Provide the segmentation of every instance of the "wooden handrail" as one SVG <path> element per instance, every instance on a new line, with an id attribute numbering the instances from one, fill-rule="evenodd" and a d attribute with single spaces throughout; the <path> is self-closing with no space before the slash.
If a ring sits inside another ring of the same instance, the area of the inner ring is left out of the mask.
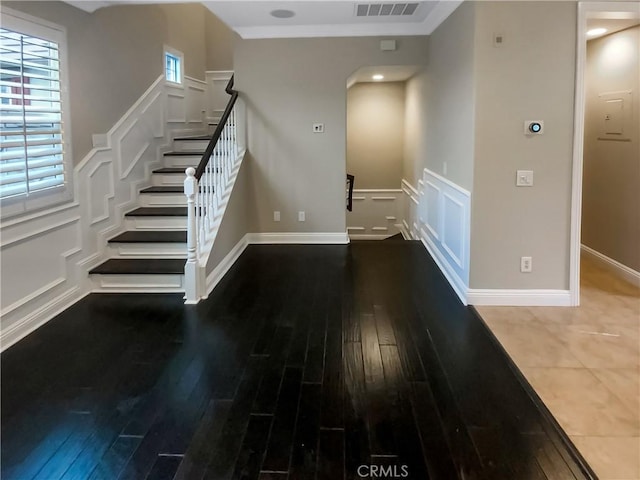
<path id="1" fill-rule="evenodd" d="M 195 171 L 195 178 L 199 181 L 203 174 L 214 150 L 217 143 L 220 138 L 225 126 L 232 111 L 238 96 L 238 92 L 233 89 L 234 83 L 234 76 L 233 74 L 225 88 L 225 92 L 231 96 L 223 114 L 214 132 L 208 145 L 207 146 Z"/>

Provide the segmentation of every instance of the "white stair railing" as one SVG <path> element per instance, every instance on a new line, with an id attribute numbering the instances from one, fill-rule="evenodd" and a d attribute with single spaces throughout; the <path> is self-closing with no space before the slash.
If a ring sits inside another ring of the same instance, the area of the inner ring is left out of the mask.
<path id="1" fill-rule="evenodd" d="M 207 148 L 197 168 L 190 167 L 186 169 L 186 178 L 184 182 L 184 192 L 187 198 L 187 261 L 185 265 L 185 293 L 187 303 L 196 303 L 204 295 L 205 279 L 203 262 L 208 258 L 222 215 L 223 202 L 228 191 L 232 186 L 234 174 L 241 160 L 238 143 L 236 102 L 238 94 L 233 88 L 233 76 L 227 86 L 226 91 L 231 97 Z"/>

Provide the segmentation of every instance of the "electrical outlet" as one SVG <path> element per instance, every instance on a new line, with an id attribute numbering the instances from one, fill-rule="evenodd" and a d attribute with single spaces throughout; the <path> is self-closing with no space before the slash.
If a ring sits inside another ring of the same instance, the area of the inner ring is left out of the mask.
<path id="1" fill-rule="evenodd" d="M 521 262 L 520 271 L 523 273 L 531 273 L 532 271 L 532 257 L 521 257 Z"/>
<path id="2" fill-rule="evenodd" d="M 313 133 L 324 133 L 324 124 L 322 123 L 314 123 L 313 126 Z"/>
<path id="3" fill-rule="evenodd" d="M 299 211 L 298 214 L 298 221 L 300 222 L 304 222 L 305 220 L 305 212 L 303 211 Z"/>
<path id="4" fill-rule="evenodd" d="M 280 222 L 281 218 L 280 211 L 274 211 L 273 214 L 273 218 L 274 222 Z"/>

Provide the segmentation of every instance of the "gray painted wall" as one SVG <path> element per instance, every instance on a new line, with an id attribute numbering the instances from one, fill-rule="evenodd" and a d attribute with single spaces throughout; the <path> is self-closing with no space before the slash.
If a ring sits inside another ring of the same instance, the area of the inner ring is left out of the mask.
<path id="1" fill-rule="evenodd" d="M 400 188 L 402 177 L 404 135 L 405 82 L 356 83 L 347 93 L 347 171 L 355 176 L 356 188 L 363 189 L 395 189 Z"/>
<path id="2" fill-rule="evenodd" d="M 405 106 L 403 158 L 403 177 L 413 186 L 417 188 L 421 173 L 426 164 L 427 150 L 428 123 L 429 117 L 427 113 L 429 107 L 427 101 L 427 75 L 424 71 L 415 75 L 406 82 L 405 89 Z"/>
<path id="3" fill-rule="evenodd" d="M 472 205 L 470 287 L 500 289 L 569 289 L 570 214 L 573 132 L 574 127 L 575 53 L 577 6 L 575 2 L 476 2 L 475 57 L 475 157 Z M 523 134 L 525 120 L 544 120 L 545 132 L 542 136 L 528 137 Z M 534 170 L 534 186 L 530 188 L 515 187 L 517 169 Z M 520 256 L 533 256 L 533 273 L 520 273 Z M 493 46 L 494 33 L 504 34 L 504 45 L 498 48 Z"/>
<path id="4" fill-rule="evenodd" d="M 206 65 L 206 69 L 210 71 L 216 71 L 233 70 L 233 43 L 237 35 L 225 24 L 216 16 L 207 10 L 205 21 Z"/>
<path id="5" fill-rule="evenodd" d="M 398 50 L 394 52 L 382 52 L 379 48 L 380 38 L 355 38 L 284 39 L 262 40 L 237 40 L 233 62 L 238 88 L 245 95 L 248 110 L 249 148 L 252 159 L 252 182 L 257 200 L 257 232 L 342 232 L 346 231 L 345 198 L 346 152 L 346 84 L 348 76 L 361 67 L 375 65 L 413 65 L 425 63 L 428 37 L 404 37 L 398 39 Z M 325 134 L 312 134 L 312 125 L 315 121 L 325 123 Z M 304 209 L 307 218 L 305 223 L 297 222 L 297 212 Z M 281 210 L 281 222 L 273 222 L 273 210 Z"/>
<path id="6" fill-rule="evenodd" d="M 200 4 L 160 5 L 129 5 L 104 8 L 90 14 L 58 1 L 45 2 L 37 1 L 2 1 L 3 5 L 66 27 L 68 45 L 73 159 L 76 164 L 92 149 L 92 134 L 107 132 L 163 71 L 163 48 L 165 44 L 183 52 L 186 75 L 203 80 L 207 59 L 205 39 L 205 22 L 213 15 Z"/>
<path id="7" fill-rule="evenodd" d="M 571 167 L 572 163 L 575 51 L 577 8 L 575 2 L 465 2 L 431 36 L 429 44 L 429 62 L 425 71 L 409 80 L 406 90 L 404 177 L 415 186 L 425 166 L 472 192 L 470 287 L 484 289 L 567 289 L 569 285 Z M 523 135 L 524 120 L 540 119 L 545 122 L 545 135 L 532 138 Z M 515 188 L 517 169 L 534 170 L 534 188 Z M 533 273 L 520 273 L 520 256 L 533 256 Z M 492 44 L 495 33 L 504 34 L 505 44 L 498 48 Z"/>
<path id="8" fill-rule="evenodd" d="M 255 203 L 250 182 L 250 159 L 245 157 L 239 171 L 223 218 L 210 256 L 206 268 L 206 273 L 210 274 L 220 262 L 247 233 L 254 232 Z"/>
<path id="9" fill-rule="evenodd" d="M 640 26 L 587 42 L 586 95 L 582 227 L 582 243 L 607 256 L 635 270 L 640 271 L 640 49 Z M 603 93 L 626 91 L 632 90 L 632 105 L 624 105 L 631 108 L 631 123 L 624 127 L 631 141 L 597 140 L 604 122 L 598 96 Z"/>
<path id="10" fill-rule="evenodd" d="M 453 13 L 431 36 L 429 48 L 429 60 L 426 75 L 418 77 L 415 81 L 426 81 L 425 98 L 428 120 L 418 131 L 418 135 L 427 134 L 422 145 L 426 150 L 420 170 L 425 167 L 444 176 L 453 182 L 468 190 L 472 190 L 473 177 L 474 131 L 474 108 L 475 104 L 474 81 L 474 58 L 475 2 L 466 2 Z"/>

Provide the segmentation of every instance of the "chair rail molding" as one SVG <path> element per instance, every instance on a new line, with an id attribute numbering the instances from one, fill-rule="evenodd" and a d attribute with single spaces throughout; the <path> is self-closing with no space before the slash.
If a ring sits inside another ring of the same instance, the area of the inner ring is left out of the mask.
<path id="1" fill-rule="evenodd" d="M 205 71 L 206 92 L 207 90 L 205 115 L 207 121 L 216 122 L 220 119 L 226 107 L 228 96 L 225 92 L 226 85 L 233 75 L 234 71 Z"/>

